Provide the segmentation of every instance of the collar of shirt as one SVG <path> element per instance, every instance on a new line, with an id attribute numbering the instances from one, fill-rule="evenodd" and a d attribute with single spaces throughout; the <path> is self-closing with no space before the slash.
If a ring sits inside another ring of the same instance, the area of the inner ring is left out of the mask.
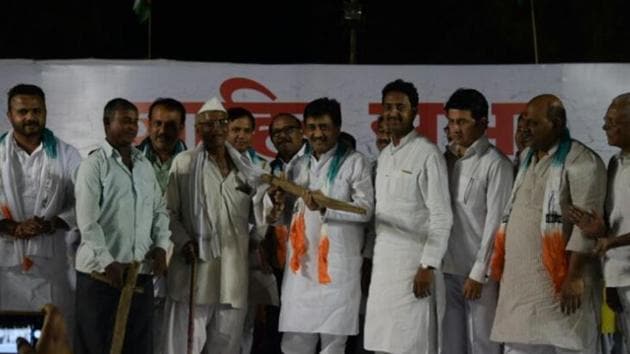
<path id="1" fill-rule="evenodd" d="M 481 155 L 490 147 L 490 143 L 486 135 L 483 135 L 472 144 L 471 145 L 466 151 L 463 156 L 464 158 L 469 157 L 475 154 L 480 155 Z"/>
<path id="2" fill-rule="evenodd" d="M 419 135 L 415 129 L 412 129 L 407 135 L 400 139 L 400 143 L 396 146 L 392 143 L 389 144 L 388 147 L 390 149 L 390 153 L 393 155 L 394 154 L 401 149 L 409 142 L 413 140 L 417 137 L 419 136 Z"/>
<path id="3" fill-rule="evenodd" d="M 101 145 L 101 147 L 105 152 L 108 157 L 120 158 L 121 156 L 118 150 L 113 147 L 106 139 Z M 142 152 L 135 148 L 136 147 L 131 146 L 131 156 L 133 161 L 135 161 L 139 160 L 143 158 L 143 156 Z"/>
<path id="4" fill-rule="evenodd" d="M 15 150 L 18 154 L 22 154 L 25 156 L 34 156 L 40 153 L 43 149 L 43 144 L 41 141 L 40 143 L 36 149 L 30 154 L 29 154 L 21 147 L 17 143 L 15 139 L 16 138 L 14 138 L 10 140 L 10 142 L 13 146 L 14 152 Z"/>
<path id="5" fill-rule="evenodd" d="M 620 151 L 616 156 L 616 158 L 619 164 L 622 165 L 627 164 L 630 159 L 630 152 L 626 152 Z"/>
<path id="6" fill-rule="evenodd" d="M 311 154 L 309 163 L 310 165 L 312 170 L 317 171 L 321 169 L 332 157 L 335 153 L 338 147 L 338 143 L 337 142 L 331 149 L 320 156 L 317 160 L 313 154 L 312 156 Z"/>

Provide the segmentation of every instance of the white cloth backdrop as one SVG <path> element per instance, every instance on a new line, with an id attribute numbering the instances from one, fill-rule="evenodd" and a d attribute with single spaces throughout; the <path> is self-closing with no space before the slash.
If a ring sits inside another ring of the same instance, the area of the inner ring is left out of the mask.
<path id="1" fill-rule="evenodd" d="M 490 129 L 487 134 L 509 156 L 513 150 L 512 139 L 517 114 L 531 97 L 543 93 L 554 93 L 563 100 L 567 108 L 569 125 L 573 136 L 590 146 L 607 160 L 615 150 L 610 148 L 601 129 L 603 115 L 613 97 L 630 89 L 630 64 L 597 64 L 432 66 L 267 65 L 181 62 L 164 60 L 142 61 L 80 60 L 54 61 L 0 60 L 0 89 L 5 93 L 16 83 L 32 83 L 41 85 L 47 95 L 48 125 L 58 136 L 76 146 L 84 156 L 103 139 L 102 111 L 106 102 L 113 97 L 124 97 L 139 105 L 141 117 L 145 117 L 148 106 L 156 97 L 173 97 L 185 103 L 188 113 L 185 139 L 190 147 L 195 141 L 193 125 L 194 114 L 205 100 L 216 95 L 228 106 L 242 106 L 255 112 L 258 124 L 254 146 L 264 155 L 271 156 L 274 150 L 266 134 L 271 114 L 286 111 L 300 114 L 308 101 L 324 96 L 337 99 L 342 105 L 343 129 L 357 137 L 359 150 L 371 156 L 375 155 L 374 136 L 371 128 L 380 108 L 381 90 L 386 83 L 398 78 L 413 82 L 420 92 L 420 130 L 442 146 L 446 142 L 442 129 L 446 122 L 443 115 L 442 106 L 452 92 L 459 87 L 470 87 L 480 90 L 491 103 Z M 9 129 L 9 122 L 0 119 L 0 132 Z M 0 96 L 0 106 L 6 110 L 6 93 Z M 141 125 L 138 141 L 147 134 L 145 126 Z"/>

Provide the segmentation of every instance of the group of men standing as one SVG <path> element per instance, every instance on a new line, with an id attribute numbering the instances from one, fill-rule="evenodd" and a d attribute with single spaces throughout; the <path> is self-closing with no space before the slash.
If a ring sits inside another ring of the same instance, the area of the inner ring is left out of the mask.
<path id="1" fill-rule="evenodd" d="M 519 120 L 519 138 L 528 145 L 519 155 L 518 169 L 487 139 L 488 101 L 475 89 L 457 89 L 444 105 L 449 145 L 444 153 L 414 128 L 419 98 L 414 84 L 397 79 L 382 89 L 383 114 L 378 123 L 377 142 L 381 152 L 374 165 L 341 138 L 341 106 L 335 99 L 319 98 L 306 105 L 302 120 L 287 112 L 273 116 L 268 135 L 279 154 L 269 164 L 251 148 L 256 121 L 251 113 L 239 107 L 226 110 L 216 97 L 206 102 L 195 116 L 195 130 L 201 142 L 189 151 L 179 138 L 187 115 L 180 101 L 159 98 L 149 108 L 149 137 L 136 148 L 132 144 L 138 132 L 138 109 L 121 97 L 108 102 L 102 115 L 106 139 L 82 161 L 77 151 L 45 128 L 46 112 L 44 91 L 34 85 L 18 85 L 8 92 L 8 116 L 13 128 L 0 138 L 0 310 L 33 310 L 54 302 L 65 314 L 73 333 L 75 353 L 99 353 L 110 348 L 121 285 L 137 263 L 139 270 L 123 343 L 125 353 L 182 353 L 189 347 L 193 353 L 249 353 L 253 319 L 260 314 L 256 305 L 279 304 L 278 325 L 282 353 L 345 353 L 347 338 L 360 332 L 362 284 L 367 293 L 363 334 L 365 349 L 385 353 L 512 353 L 600 353 L 599 312 L 605 282 L 607 303 L 620 312 L 626 341 L 630 320 L 629 242 L 627 160 L 630 149 L 630 93 L 615 98 L 606 113 L 604 126 L 609 144 L 621 148 L 607 169 L 597 154 L 570 136 L 564 104 L 552 94 L 532 98 Z M 297 196 L 263 182 L 262 173 L 288 180 L 305 191 Z M 343 211 L 323 202 L 324 195 L 363 211 Z M 280 287 L 269 271 L 282 268 Z M 76 273 L 68 272 L 68 261 L 75 258 Z M 68 303 L 76 280 L 76 303 Z M 604 257 L 602 282 L 600 256 Z"/>

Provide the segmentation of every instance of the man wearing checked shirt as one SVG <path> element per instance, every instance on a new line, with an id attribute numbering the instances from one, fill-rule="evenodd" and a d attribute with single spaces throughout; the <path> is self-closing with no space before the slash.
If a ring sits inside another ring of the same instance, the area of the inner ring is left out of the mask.
<path id="1" fill-rule="evenodd" d="M 76 307 L 77 325 L 75 353 L 93 353 L 109 351 L 116 310 L 125 271 L 132 261 L 142 262 L 137 283 L 144 290 L 142 294 L 134 294 L 127 324 L 123 353 L 152 353 L 152 330 L 153 286 L 151 272 L 155 275 L 163 275 L 166 269 L 166 251 L 170 244 L 169 221 L 161 191 L 150 162 L 141 152 L 131 146 L 138 130 L 138 112 L 136 107 L 126 99 L 116 98 L 107 103 L 104 110 L 104 123 L 106 140 L 83 161 L 79 168 L 75 190 L 76 198 L 77 222 L 83 239 L 77 252 L 77 300 Z M 91 278 L 90 273 L 95 272 L 104 273 L 113 286 Z"/>

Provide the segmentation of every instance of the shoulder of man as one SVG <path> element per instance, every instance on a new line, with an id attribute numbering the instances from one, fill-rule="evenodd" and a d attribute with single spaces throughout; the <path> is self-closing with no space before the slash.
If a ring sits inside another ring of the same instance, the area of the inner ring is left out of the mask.
<path id="1" fill-rule="evenodd" d="M 600 156 L 593 150 L 584 144 L 577 140 L 573 140 L 572 144 L 566 159 L 566 165 L 576 165 L 580 166 L 591 165 L 598 165 L 595 167 L 605 170 L 606 168 L 604 163 Z"/>

